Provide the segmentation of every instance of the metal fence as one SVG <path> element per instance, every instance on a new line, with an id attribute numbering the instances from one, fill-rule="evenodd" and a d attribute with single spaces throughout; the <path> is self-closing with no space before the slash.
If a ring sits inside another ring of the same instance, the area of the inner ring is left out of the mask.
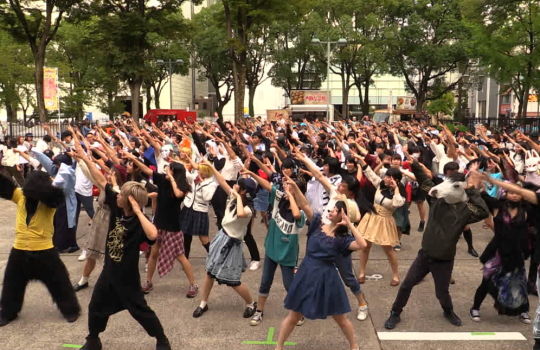
<path id="1" fill-rule="evenodd" d="M 5 123 L 0 123 L 0 137 L 1 140 L 5 137 L 13 137 L 24 136 L 28 133 L 32 133 L 35 138 L 41 138 L 47 134 L 46 130 L 45 130 L 40 123 L 28 125 L 21 122 L 9 122 Z M 51 133 L 58 136 L 62 131 L 66 130 L 69 124 L 67 122 L 58 124 L 59 123 L 48 123 Z"/>
<path id="2" fill-rule="evenodd" d="M 540 118 L 519 118 L 521 119 L 508 118 L 475 118 L 467 119 L 465 123 L 469 128 L 473 131 L 476 125 L 481 124 L 486 126 L 492 130 L 519 130 L 526 134 L 538 134 L 540 130 Z"/>

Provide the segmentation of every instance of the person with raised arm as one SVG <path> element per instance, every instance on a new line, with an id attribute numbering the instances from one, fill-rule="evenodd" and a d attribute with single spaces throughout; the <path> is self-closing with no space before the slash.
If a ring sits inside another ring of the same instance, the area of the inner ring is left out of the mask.
<path id="1" fill-rule="evenodd" d="M 357 250 L 362 249 L 366 246 L 366 242 L 361 236 L 353 223 L 360 215 L 357 207 L 353 201 L 349 199 L 338 201 L 328 215 L 329 224 L 323 223 L 321 214 L 314 212 L 307 200 L 293 181 L 288 180 L 288 185 L 293 189 L 294 195 L 299 207 L 305 214 L 310 223 L 307 233 L 308 237 L 306 255 L 295 276 L 285 299 L 285 307 L 290 311 L 281 324 L 277 343 L 276 350 L 283 350 L 285 342 L 289 337 L 295 327 L 302 317 L 309 319 L 324 319 L 331 315 L 339 326 L 347 339 L 351 350 L 359 349 L 353 326 L 346 314 L 351 311 L 348 298 L 336 267 L 336 259 L 348 250 Z"/>
<path id="2" fill-rule="evenodd" d="M 247 269 L 242 250 L 242 242 L 246 234 L 248 225 L 254 212 L 252 204 L 256 189 L 256 182 L 249 178 L 240 178 L 237 183 L 231 187 L 224 178 L 213 166 L 208 160 L 204 160 L 204 165 L 210 168 L 214 175 L 215 179 L 224 190 L 228 197 L 225 213 L 222 222 L 222 228 L 211 242 L 206 263 L 206 275 L 202 290 L 202 300 L 193 313 L 194 318 L 200 317 L 209 310 L 207 305 L 212 288 L 215 281 L 233 288 L 244 300 L 246 304 L 243 317 L 248 318 L 252 317 L 256 310 L 257 304 L 253 299 L 247 286 L 241 283 L 241 274 Z"/>
<path id="3" fill-rule="evenodd" d="M 96 284 L 90 301 L 88 315 L 88 322 L 89 334 L 81 350 L 102 350 L 102 345 L 99 336 L 106 328 L 110 316 L 126 309 L 137 320 L 150 336 L 157 338 L 156 350 L 171 350 L 170 343 L 156 314 L 147 304 L 140 286 L 140 276 L 138 267 L 139 259 L 139 247 L 142 242 L 147 242 L 151 245 L 158 237 L 158 230 L 144 214 L 142 210 L 148 200 L 148 193 L 141 183 L 130 181 L 126 182 L 120 189 L 120 193 L 116 193 L 103 175 L 83 152 L 78 152 L 81 158 L 86 164 L 99 189 L 105 192 L 105 202 L 109 207 L 111 211 L 106 243 L 106 250 L 104 267 Z"/>

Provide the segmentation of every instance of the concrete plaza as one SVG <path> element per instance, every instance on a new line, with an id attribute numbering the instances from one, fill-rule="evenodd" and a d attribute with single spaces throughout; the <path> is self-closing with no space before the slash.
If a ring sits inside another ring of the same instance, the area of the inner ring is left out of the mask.
<path id="1" fill-rule="evenodd" d="M 381 248 L 373 247 L 368 266 L 368 274 L 383 274 L 383 280 L 369 280 L 362 286 L 370 306 L 370 317 L 364 322 L 356 321 L 356 308 L 349 316 L 355 327 L 361 349 L 371 350 L 424 349 L 442 350 L 453 349 L 506 349 L 519 350 L 532 348 L 532 326 L 520 323 L 516 317 L 498 316 L 493 307 L 493 300 L 488 296 L 481 310 L 482 321 L 476 324 L 468 316 L 475 290 L 482 276 L 480 261 L 468 255 L 465 242 L 460 239 L 454 271 L 455 284 L 450 287 L 456 312 L 463 320 L 463 327 L 452 327 L 442 316 L 442 312 L 434 293 L 433 281 L 430 275 L 414 289 L 410 301 L 402 315 L 402 321 L 391 334 L 386 333 L 383 325 L 397 292 L 397 287 L 390 287 L 390 267 Z M 242 318 L 243 302 L 231 289 L 216 285 L 210 297 L 208 312 L 197 320 L 191 316 L 200 299 L 186 299 L 185 294 L 188 283 L 178 263 L 173 272 L 161 280 L 158 276 L 154 280 L 154 290 L 147 297 L 148 302 L 160 318 L 174 349 L 233 349 L 246 350 L 273 349 L 280 323 L 286 312 L 283 306 L 285 294 L 279 269 L 265 312 L 264 322 L 256 327 L 249 326 L 249 320 Z M 73 324 L 67 323 L 53 304 L 47 291 L 42 283 L 31 283 L 27 289 L 23 309 L 16 321 L 0 329 L 0 349 L 20 349 L 49 350 L 76 348 L 83 344 L 87 331 L 87 308 L 101 265 L 90 279 L 90 287 L 77 294 L 83 310 L 81 318 Z M 289 340 L 291 344 L 287 348 L 294 350 L 348 349 L 347 342 L 334 322 L 329 319 L 322 321 L 308 321 L 301 327 L 296 328 Z M 126 311 L 111 317 L 106 332 L 101 335 L 104 349 L 116 350 L 125 349 L 133 350 L 154 349 L 154 342 Z M 1 201 L 0 209 L 0 273 L 2 277 L 12 243 L 16 208 L 11 202 Z M 403 239 L 403 249 L 398 253 L 402 280 L 420 245 L 421 233 L 416 232 L 418 221 L 416 206 L 411 206 L 412 235 Z M 194 239 L 191 259 L 197 279 L 201 283 L 204 276 L 205 253 L 197 239 Z M 62 255 L 73 282 L 79 279 L 84 263 L 77 261 L 78 253 Z M 478 223 L 473 228 L 475 246 L 480 254 L 492 235 Z M 242 277 L 256 298 L 261 274 L 261 269 L 255 272 L 247 271 Z M 253 231 L 262 255 L 264 251 L 263 243 L 266 231 L 258 219 Z M 78 234 L 80 246 L 84 246 L 88 229 L 88 218 L 83 211 Z M 523 340 L 500 340 L 504 334 L 499 332 L 513 332 L 511 336 L 523 336 Z M 532 318 L 537 304 L 537 297 L 530 297 Z M 305 236 L 301 236 L 301 257 L 305 249 Z M 211 217 L 211 235 L 215 234 L 215 220 Z M 140 271 L 144 277 L 144 259 L 140 259 Z M 352 306 L 356 301 L 348 289 Z M 397 340 L 386 340 L 390 337 L 401 338 Z M 359 257 L 355 254 L 355 267 Z M 250 258 L 245 248 L 245 257 Z"/>

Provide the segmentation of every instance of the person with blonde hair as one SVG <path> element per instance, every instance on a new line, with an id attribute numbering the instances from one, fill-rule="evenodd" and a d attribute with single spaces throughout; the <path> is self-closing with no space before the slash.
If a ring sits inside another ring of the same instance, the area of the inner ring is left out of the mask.
<path id="1" fill-rule="evenodd" d="M 199 236 L 201 243 L 208 253 L 210 245 L 209 232 L 209 218 L 208 213 L 210 204 L 218 185 L 214 180 L 212 169 L 208 165 L 199 163 L 190 162 L 196 170 L 186 174 L 186 178 L 190 186 L 190 191 L 186 193 L 183 202 L 183 207 L 180 213 L 179 221 L 180 223 L 180 230 L 184 235 L 184 252 L 186 257 L 189 258 L 193 236 Z"/>
<path id="2" fill-rule="evenodd" d="M 116 193 L 106 179 L 96 167 L 83 152 L 79 150 L 80 157 L 86 164 L 99 189 L 105 192 L 105 202 L 109 207 L 111 212 L 107 236 L 104 268 L 95 286 L 89 306 L 88 319 L 89 334 L 82 350 L 101 350 L 102 346 L 99 334 L 105 330 L 110 316 L 126 309 L 137 320 L 150 336 L 155 337 L 157 341 L 156 350 L 171 350 L 170 343 L 156 314 L 147 304 L 140 286 L 140 276 L 138 267 L 139 259 L 139 246 L 143 241 L 152 244 L 158 237 L 158 230 L 145 215 L 142 210 L 148 200 L 148 194 L 143 184 L 133 181 L 126 182 L 120 189 L 120 193 Z"/>

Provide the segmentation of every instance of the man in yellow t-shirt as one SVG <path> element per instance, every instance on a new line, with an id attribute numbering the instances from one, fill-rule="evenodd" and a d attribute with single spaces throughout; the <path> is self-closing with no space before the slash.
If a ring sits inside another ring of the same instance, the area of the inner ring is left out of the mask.
<path id="1" fill-rule="evenodd" d="M 69 276 L 66 268 L 53 246 L 52 237 L 54 231 L 53 220 L 56 207 L 64 201 L 64 197 L 62 189 L 54 187 L 48 174 L 38 171 L 29 174 L 22 188 L 18 187 L 8 178 L 0 173 L 0 197 L 14 202 L 17 206 L 15 229 L 15 240 L 6 267 L 2 291 L 0 298 L 0 327 L 5 326 L 16 318 L 22 307 L 26 285 L 31 280 L 38 280 L 44 283 L 61 312 L 68 322 L 74 322 L 80 316 L 80 307 L 70 282 Z"/>

